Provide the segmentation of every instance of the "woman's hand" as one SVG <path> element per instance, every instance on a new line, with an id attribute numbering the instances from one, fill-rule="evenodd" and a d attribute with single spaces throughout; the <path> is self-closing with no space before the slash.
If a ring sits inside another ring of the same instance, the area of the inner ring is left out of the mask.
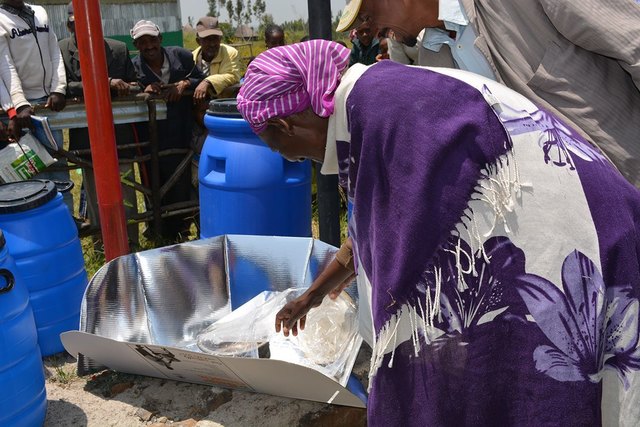
<path id="1" fill-rule="evenodd" d="M 329 264 L 325 270 L 323 270 L 307 291 L 295 300 L 289 302 L 276 314 L 275 325 L 276 333 L 282 331 L 285 336 L 289 336 L 290 330 L 296 337 L 300 329 L 301 331 L 305 328 L 306 316 L 309 310 L 320 305 L 327 294 L 334 299 L 342 292 L 345 287 L 349 285 L 355 276 L 353 268 L 344 266 L 350 263 L 340 263 L 336 257 Z M 350 254 L 352 245 L 350 239 L 340 249 L 339 253 L 347 247 Z"/>
<path id="2" fill-rule="evenodd" d="M 282 330 L 282 331 L 285 336 L 289 336 L 290 330 L 294 336 L 298 336 L 298 320 L 299 322 L 299 329 L 303 331 L 306 321 L 306 316 L 310 309 L 319 306 L 322 302 L 322 298 L 315 297 L 310 293 L 307 292 L 296 299 L 287 303 L 276 315 L 275 322 L 275 328 L 278 333 Z"/>

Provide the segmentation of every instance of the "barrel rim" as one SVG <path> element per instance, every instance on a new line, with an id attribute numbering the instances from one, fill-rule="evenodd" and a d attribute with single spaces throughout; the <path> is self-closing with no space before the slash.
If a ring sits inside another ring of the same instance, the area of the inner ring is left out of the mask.
<path id="1" fill-rule="evenodd" d="M 24 212 L 44 205 L 55 198 L 57 194 L 57 189 L 55 183 L 49 180 L 39 180 L 29 180 L 0 184 L 0 214 L 6 214 Z"/>
<path id="2" fill-rule="evenodd" d="M 243 118 L 239 111 L 237 107 L 237 98 L 221 98 L 210 101 L 208 109 L 206 114 L 222 117 Z"/>

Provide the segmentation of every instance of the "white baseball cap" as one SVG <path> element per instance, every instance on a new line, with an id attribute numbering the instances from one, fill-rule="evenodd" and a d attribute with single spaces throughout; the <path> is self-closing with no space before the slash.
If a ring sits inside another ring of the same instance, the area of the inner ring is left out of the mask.
<path id="1" fill-rule="evenodd" d="M 130 31 L 131 37 L 135 40 L 145 35 L 153 36 L 155 37 L 160 35 L 160 30 L 158 26 L 154 22 L 146 20 L 139 20 Z"/>

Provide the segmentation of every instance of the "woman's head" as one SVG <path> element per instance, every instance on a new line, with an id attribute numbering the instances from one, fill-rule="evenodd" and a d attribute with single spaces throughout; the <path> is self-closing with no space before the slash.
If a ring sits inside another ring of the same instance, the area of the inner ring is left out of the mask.
<path id="1" fill-rule="evenodd" d="M 291 160 L 306 158 L 322 161 L 324 153 L 328 117 L 334 112 L 334 95 L 342 74 L 348 65 L 350 50 L 336 43 L 324 40 L 312 40 L 307 42 L 269 49 L 258 56 L 249 66 L 238 96 L 238 109 L 257 135 L 274 150 Z"/>

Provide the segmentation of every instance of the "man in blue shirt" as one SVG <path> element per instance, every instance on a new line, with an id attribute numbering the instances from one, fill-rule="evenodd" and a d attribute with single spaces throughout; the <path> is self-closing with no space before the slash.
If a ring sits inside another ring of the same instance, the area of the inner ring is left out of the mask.
<path id="1" fill-rule="evenodd" d="M 356 39 L 353 40 L 353 45 L 351 53 L 349 66 L 350 66 L 356 63 L 361 63 L 366 65 L 370 65 L 376 63 L 376 57 L 379 53 L 379 40 L 375 38 L 371 27 L 368 23 L 364 23 L 358 27 L 356 31 Z"/>
<path id="2" fill-rule="evenodd" d="M 205 76 L 196 66 L 191 51 L 176 46 L 162 47 L 161 43 L 162 39 L 159 28 L 154 22 L 142 20 L 135 24 L 131 32 L 134 44 L 141 54 L 132 60 L 137 72 L 139 82 L 146 92 L 162 97 L 167 101 L 167 120 L 158 121 L 158 147 L 159 151 L 173 149 L 189 149 L 192 134 L 193 118 L 192 112 L 193 102 L 192 97 L 183 97 L 183 92 L 195 89 Z M 164 206 L 190 201 L 191 183 L 190 171 L 185 169 L 161 200 Z M 185 218 L 173 216 L 163 219 L 162 234 L 163 239 L 173 243 L 187 236 L 191 222 Z M 172 178 L 182 160 L 182 155 L 169 155 L 160 157 L 160 184 L 164 185 Z M 145 141 L 147 129 L 144 125 L 140 130 L 140 138 Z"/>

